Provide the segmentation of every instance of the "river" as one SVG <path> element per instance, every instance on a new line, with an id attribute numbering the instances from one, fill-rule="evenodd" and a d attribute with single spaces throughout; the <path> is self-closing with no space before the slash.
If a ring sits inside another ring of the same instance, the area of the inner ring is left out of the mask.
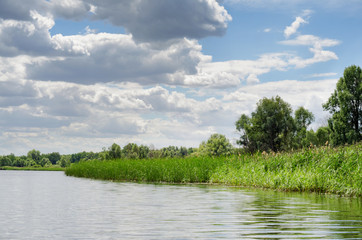
<path id="1" fill-rule="evenodd" d="M 111 182 L 77 178 L 64 176 L 64 172 L 0 171 L 0 239 L 8 240 L 13 239 L 127 239 L 362 239 L 362 199 L 345 198 L 306 193 L 291 193 L 201 185 L 163 185 Z"/>

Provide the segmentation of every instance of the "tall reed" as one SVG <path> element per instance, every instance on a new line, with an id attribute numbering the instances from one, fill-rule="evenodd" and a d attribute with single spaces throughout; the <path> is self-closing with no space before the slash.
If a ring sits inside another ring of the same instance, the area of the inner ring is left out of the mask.
<path id="1" fill-rule="evenodd" d="M 362 159 L 361 155 L 362 143 L 354 145 L 336 148 L 323 147 L 283 153 L 259 153 L 252 155 L 243 155 L 219 158 L 205 157 L 191 157 L 182 159 L 174 158 L 168 159 L 134 160 L 90 161 L 74 164 L 65 171 L 67 175 L 72 176 L 118 181 L 158 182 L 177 183 L 212 183 L 239 186 L 249 186 L 282 190 L 287 191 L 310 191 L 324 193 L 331 193 L 352 196 L 362 196 Z"/>

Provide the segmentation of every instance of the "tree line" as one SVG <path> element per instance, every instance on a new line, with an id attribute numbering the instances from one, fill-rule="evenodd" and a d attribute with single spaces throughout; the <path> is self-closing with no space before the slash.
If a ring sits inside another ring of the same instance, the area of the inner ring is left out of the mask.
<path id="1" fill-rule="evenodd" d="M 336 84 L 336 89 L 325 104 L 323 104 L 323 109 L 331 114 L 327 126 L 322 126 L 315 131 L 308 128 L 315 118 L 313 113 L 303 107 L 299 107 L 293 114 L 291 105 L 278 96 L 259 100 L 255 110 L 250 116 L 242 114 L 235 124 L 236 129 L 240 134 L 240 139 L 236 142 L 242 148 L 234 148 L 223 134 L 212 134 L 208 140 L 201 143 L 198 148 L 191 148 L 172 146 L 156 149 L 152 147 L 130 143 L 121 148 L 118 144 L 114 143 L 109 147 L 98 153 L 88 152 L 83 152 L 67 155 L 61 155 L 57 152 L 42 154 L 34 149 L 28 152 L 26 156 L 16 156 L 12 154 L 0 157 L 0 166 L 15 166 L 19 167 L 30 166 L 44 167 L 54 165 L 65 167 L 76 162 L 96 159 L 100 160 L 123 159 L 171 158 L 176 157 L 180 158 L 192 155 L 215 156 L 230 155 L 242 152 L 273 151 L 273 152 L 304 148 L 312 145 L 316 146 L 329 145 L 333 146 L 356 143 L 362 140 L 362 72 L 360 67 L 353 65 L 346 68 L 343 75 Z"/>

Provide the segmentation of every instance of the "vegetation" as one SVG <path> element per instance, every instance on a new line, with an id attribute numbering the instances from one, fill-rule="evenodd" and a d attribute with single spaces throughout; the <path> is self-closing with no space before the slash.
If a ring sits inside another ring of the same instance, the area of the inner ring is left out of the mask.
<path id="1" fill-rule="evenodd" d="M 251 152 L 260 151 L 277 151 L 290 149 L 292 146 L 294 134 L 296 130 L 296 122 L 300 125 L 299 131 L 302 131 L 309 121 L 308 116 L 304 116 L 304 112 L 309 112 L 303 109 L 303 113 L 297 115 L 298 118 L 294 120 L 291 115 L 293 113 L 290 105 L 278 96 L 270 99 L 266 98 L 261 99 L 257 104 L 256 112 L 252 112 L 251 117 L 246 116 L 244 113 L 236 123 L 236 128 L 241 134 L 241 139 L 237 142 Z M 301 112 L 301 110 L 296 112 L 296 114 Z"/>
<path id="2" fill-rule="evenodd" d="M 224 135 L 218 134 L 212 134 L 208 140 L 206 141 L 208 142 L 202 142 L 198 150 L 198 154 L 208 156 L 228 156 L 232 154 L 233 152 L 233 148 L 229 141 Z"/>
<path id="3" fill-rule="evenodd" d="M 323 105 L 324 109 L 329 111 L 333 116 L 329 119 L 329 126 L 331 130 L 331 142 L 335 145 L 357 142 L 362 140 L 362 72 L 361 68 L 353 65 L 345 69 L 344 76 L 340 78 L 337 84 L 336 89 L 329 99 L 328 102 Z"/>
<path id="4" fill-rule="evenodd" d="M 28 152 L 26 156 L 17 157 L 12 154 L 5 156 L 0 156 L 0 169 L 16 169 L 20 168 L 32 170 L 49 169 L 53 168 L 58 169 L 66 167 L 66 175 L 120 181 L 162 182 L 179 183 L 199 182 L 206 183 L 219 183 L 231 185 L 261 187 L 292 191 L 310 191 L 332 193 L 354 196 L 362 196 L 362 163 L 360 154 L 362 143 L 362 105 L 361 101 L 362 91 L 362 71 L 360 67 L 350 66 L 344 70 L 344 75 L 338 82 L 335 91 L 323 107 L 332 114 L 327 126 L 322 126 L 316 130 L 308 129 L 314 118 L 314 114 L 301 106 L 293 113 L 291 106 L 278 96 L 270 98 L 263 98 L 257 104 L 256 110 L 249 116 L 242 114 L 235 125 L 241 136 L 238 142 L 243 148 L 234 148 L 223 134 L 212 134 L 208 140 L 202 142 L 198 148 L 191 148 L 172 146 L 165 147 L 157 150 L 152 147 L 130 143 L 122 148 L 114 142 L 108 149 L 104 148 L 101 153 L 84 152 L 68 155 L 61 155 L 57 153 L 43 154 L 34 149 Z M 344 144 L 355 144 L 348 146 Z"/>
<path id="5" fill-rule="evenodd" d="M 84 177 L 98 179 L 118 181 L 158 182 L 177 183 L 214 183 L 239 186 L 250 186 L 288 191 L 307 191 L 323 193 L 331 193 L 352 196 L 362 196 L 362 163 L 360 153 L 362 149 L 362 143 L 354 145 L 336 148 L 327 147 L 313 148 L 287 153 L 263 153 L 236 155 L 225 157 L 213 157 L 207 156 L 183 158 L 174 158 L 143 160 L 132 160 L 90 161 L 77 163 L 66 169 L 65 173 L 70 176 Z"/>
<path id="6" fill-rule="evenodd" d="M 64 171 L 65 169 L 65 168 L 54 166 L 56 167 L 17 167 L 3 166 L 5 167 L 0 167 L 0 170 L 14 170 L 31 171 Z"/>

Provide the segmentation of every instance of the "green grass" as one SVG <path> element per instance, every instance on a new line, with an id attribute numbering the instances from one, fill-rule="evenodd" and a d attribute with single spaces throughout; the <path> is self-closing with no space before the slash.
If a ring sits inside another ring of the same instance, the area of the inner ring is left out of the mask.
<path id="1" fill-rule="evenodd" d="M 56 167 L 17 167 L 3 166 L 5 167 L 0 167 L 0 170 L 13 170 L 30 171 L 64 171 L 65 169 L 66 168 Z"/>
<path id="2" fill-rule="evenodd" d="M 163 159 L 141 160 L 123 160 L 103 161 L 93 160 L 74 164 L 65 171 L 66 175 L 73 176 L 90 178 L 117 181 L 127 181 L 150 182 L 184 183 L 197 183 L 208 182 L 212 173 L 214 172 L 217 167 L 224 164 L 224 160 L 205 157 L 206 158 L 177 158 Z"/>
<path id="3" fill-rule="evenodd" d="M 325 193 L 330 193 L 349 196 L 362 196 L 362 162 L 361 157 L 362 143 L 354 145 L 336 148 L 323 147 L 285 153 L 244 155 L 220 158 L 204 157 L 193 157 L 182 159 L 125 160 L 103 161 L 92 161 L 77 163 L 66 169 L 65 173 L 70 176 L 117 181 L 160 182 L 173 183 L 204 183 L 276 189 L 286 191 L 303 191 Z"/>
<path id="4" fill-rule="evenodd" d="M 310 149 L 296 152 L 279 154 L 258 154 L 251 157 L 239 157 L 237 161 L 232 161 L 218 168 L 211 176 L 210 182 L 239 186 L 250 186 L 275 189 L 287 191 L 304 191 L 324 193 L 330 193 L 351 196 L 362 196 L 362 143 L 353 146 L 337 148 L 329 148 L 325 147 L 314 149 Z"/>

